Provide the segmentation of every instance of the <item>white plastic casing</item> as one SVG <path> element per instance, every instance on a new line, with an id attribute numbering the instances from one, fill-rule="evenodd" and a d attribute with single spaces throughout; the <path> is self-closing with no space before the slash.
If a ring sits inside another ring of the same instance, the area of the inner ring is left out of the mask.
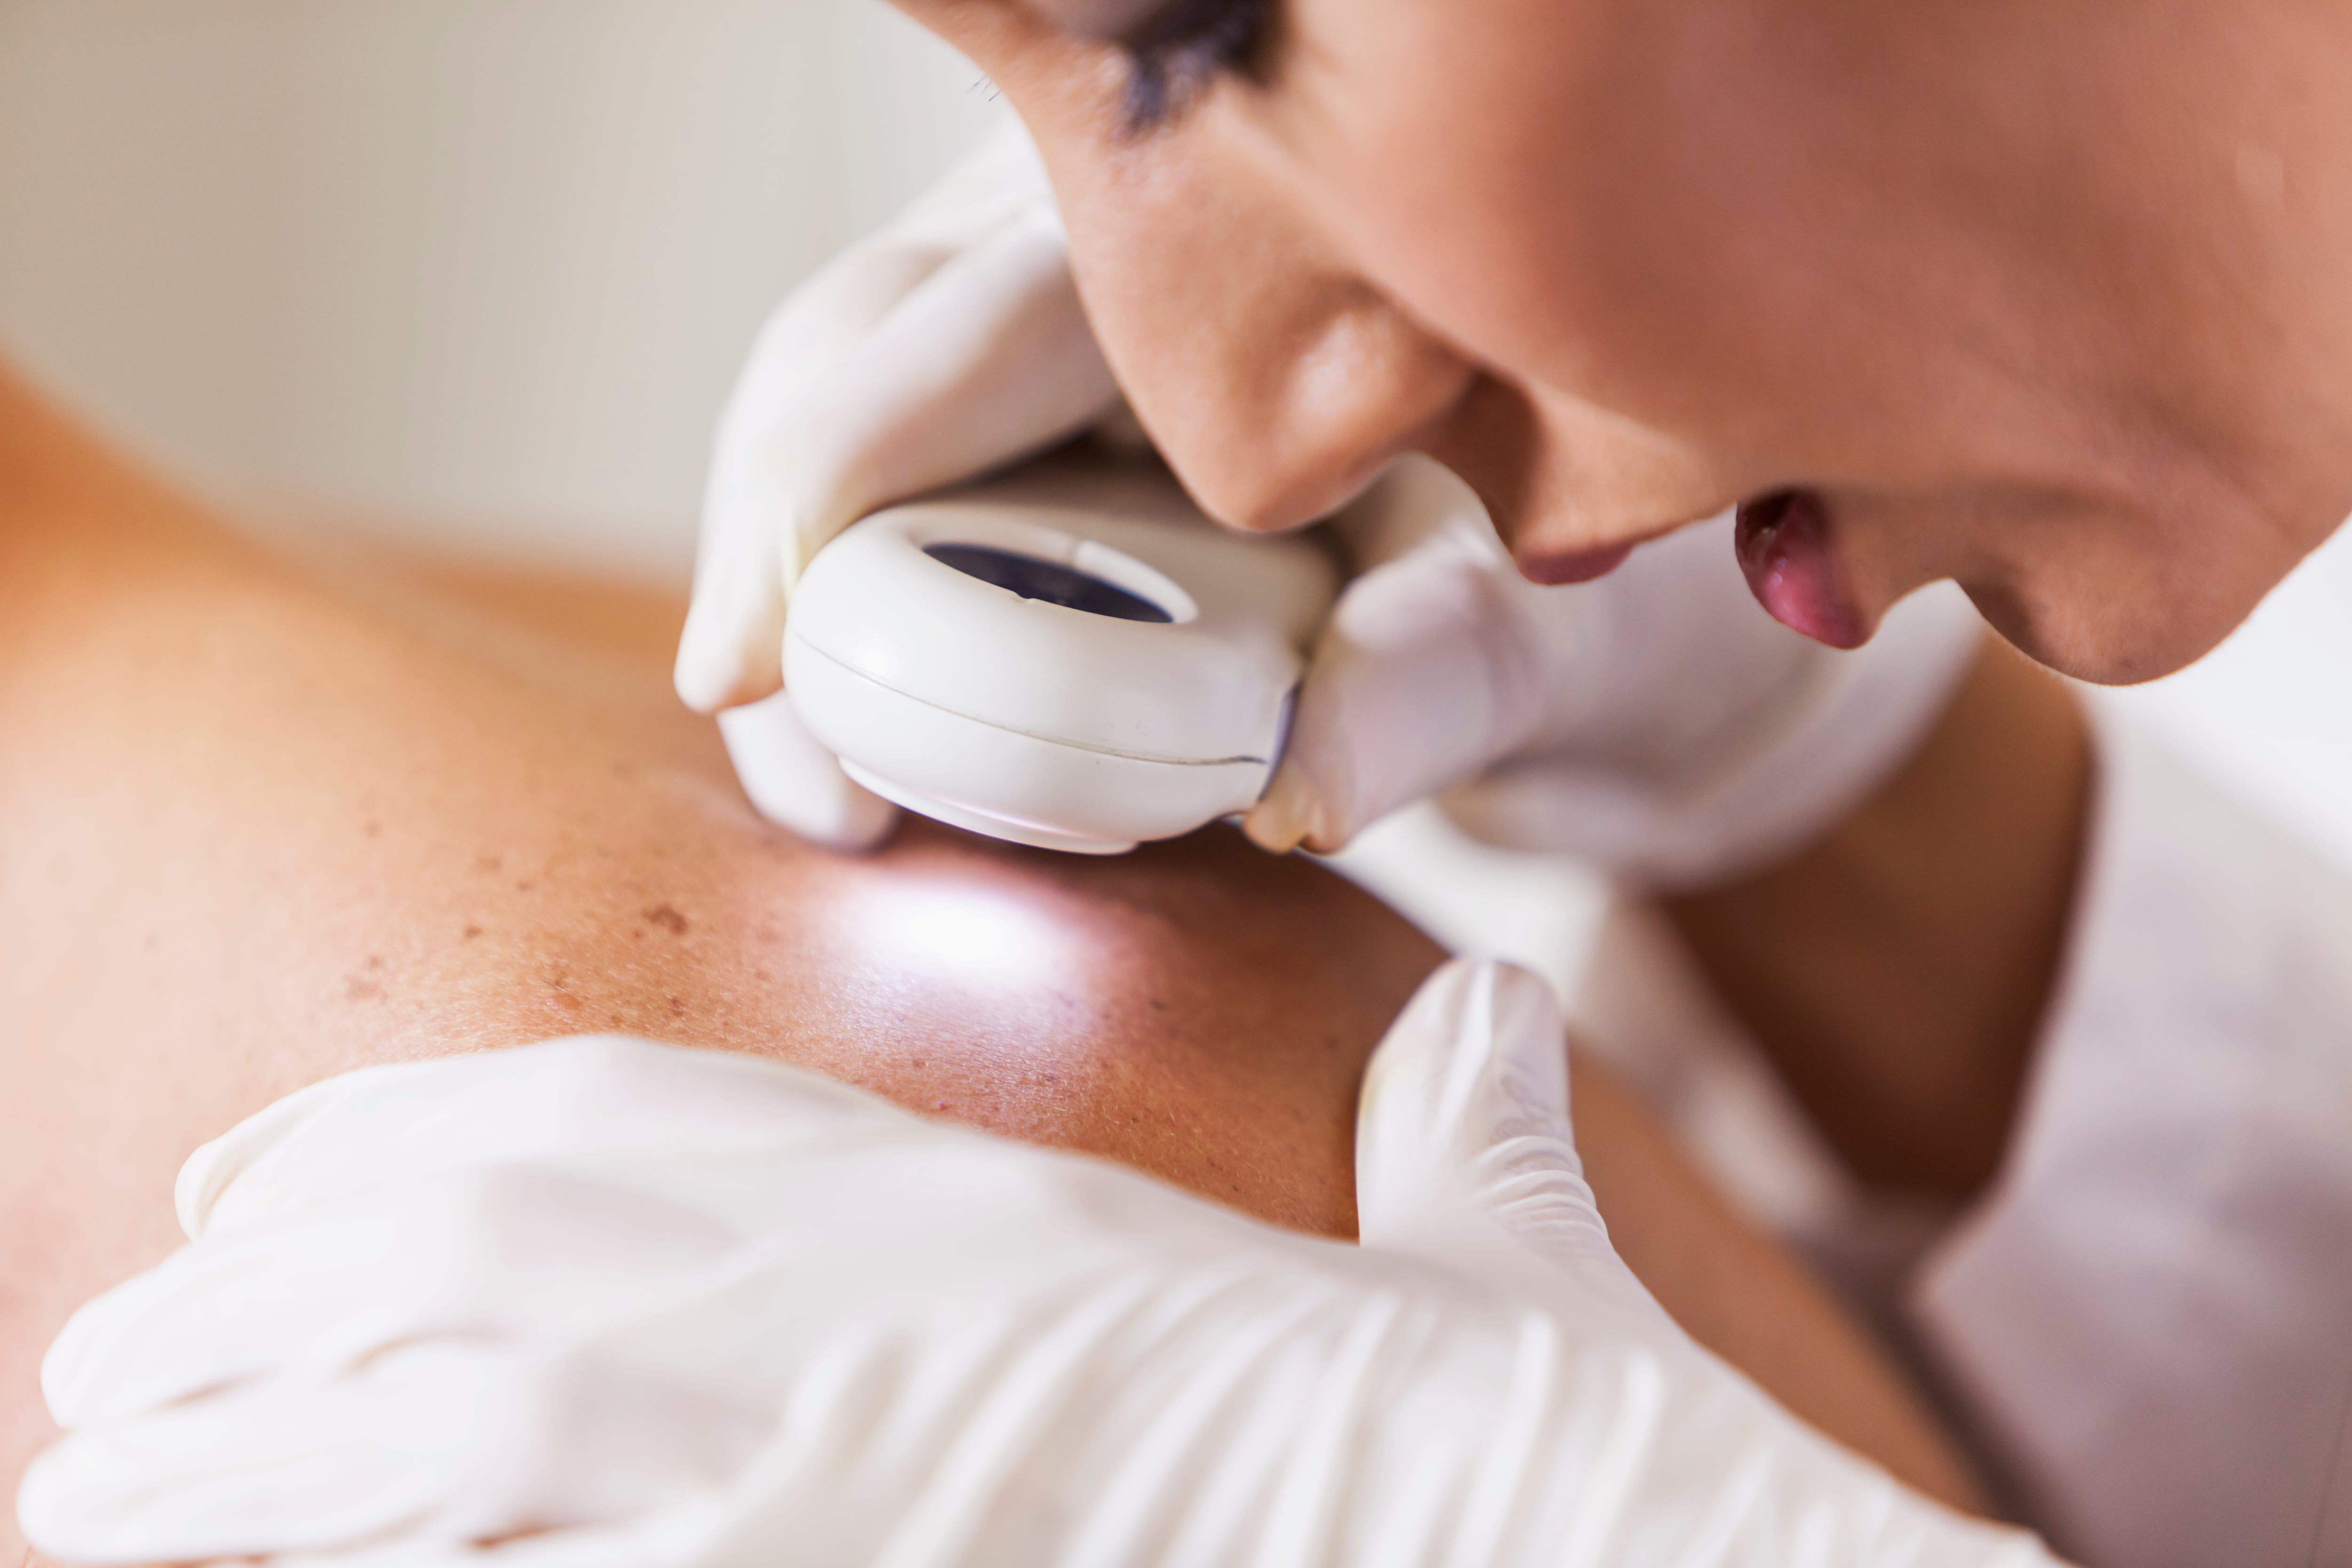
<path id="1" fill-rule="evenodd" d="M 1243 536 L 1216 528 L 1163 476 L 1129 470 L 1038 465 L 1000 480 L 877 513 L 846 530 L 811 562 L 793 594 L 783 652 L 787 689 L 801 720 L 861 784 L 922 815 L 1003 839 L 1079 853 L 1110 854 L 1190 831 L 1255 805 L 1270 781 L 1309 643 L 1330 609 L 1337 576 L 1327 552 L 1311 539 Z M 1123 619 L 1024 596 L 926 554 L 940 545 L 978 546 L 1068 567 L 1156 605 L 1168 621 Z"/>

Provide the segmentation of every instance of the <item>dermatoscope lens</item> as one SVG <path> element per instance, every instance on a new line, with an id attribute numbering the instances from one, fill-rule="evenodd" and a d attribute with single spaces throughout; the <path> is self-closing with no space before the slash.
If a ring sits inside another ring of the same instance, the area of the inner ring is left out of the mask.
<path id="1" fill-rule="evenodd" d="M 1169 625 L 1174 618 L 1166 609 L 1115 584 L 1061 563 L 1014 552 L 969 543 L 936 543 L 926 546 L 923 553 L 960 572 L 1024 597 L 1114 619 Z"/>

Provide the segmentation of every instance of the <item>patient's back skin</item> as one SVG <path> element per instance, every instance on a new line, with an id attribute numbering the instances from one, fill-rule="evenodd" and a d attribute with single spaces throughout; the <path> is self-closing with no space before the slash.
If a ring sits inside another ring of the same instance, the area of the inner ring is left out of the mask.
<path id="1" fill-rule="evenodd" d="M 667 595 L 352 557 L 289 565 L 96 448 L 18 387 L 0 384 L 0 1485 L 8 1488 L 47 1429 L 36 1390 L 38 1353 L 74 1304 L 163 1257 L 175 1242 L 169 1184 L 188 1151 L 279 1095 L 347 1068 L 604 1030 L 768 1056 L 862 1085 L 919 1110 L 1118 1160 L 1271 1222 L 1336 1236 L 1352 1233 L 1351 1123 L 1362 1061 L 1440 952 L 1387 909 L 1306 861 L 1268 858 L 1224 829 L 1105 862 L 1018 849 L 912 821 L 884 855 L 860 860 L 814 851 L 761 822 L 740 796 L 710 726 L 677 707 L 666 677 L 682 605 Z M 1896 1379 L 1786 1257 L 1737 1223 L 1613 1085 L 1579 1069 L 1579 1132 L 1621 1248 L 1672 1311 L 1800 1412 L 1917 1482 L 1965 1501 L 1966 1474 Z"/>

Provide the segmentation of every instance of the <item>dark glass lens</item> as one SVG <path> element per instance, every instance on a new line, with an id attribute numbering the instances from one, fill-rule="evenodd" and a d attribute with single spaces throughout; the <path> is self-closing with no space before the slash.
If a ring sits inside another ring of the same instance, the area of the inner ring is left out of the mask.
<path id="1" fill-rule="evenodd" d="M 1024 597 L 1107 617 L 1137 622 L 1165 624 L 1172 622 L 1171 614 L 1157 605 L 1111 583 L 1057 563 L 1021 553 L 974 544 L 938 543 L 926 546 L 924 553 L 960 572 Z"/>

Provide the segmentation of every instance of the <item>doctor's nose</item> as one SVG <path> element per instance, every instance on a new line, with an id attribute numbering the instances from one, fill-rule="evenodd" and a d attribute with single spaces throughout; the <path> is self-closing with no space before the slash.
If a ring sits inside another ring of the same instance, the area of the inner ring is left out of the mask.
<path id="1" fill-rule="evenodd" d="M 1147 430 L 1203 510 L 1231 527 L 1265 531 L 1304 525 L 1345 505 L 1400 454 L 1422 451 L 1452 467 L 1479 493 L 1523 563 L 1640 542 L 1737 500 L 1675 444 L 1563 397 L 1513 385 L 1454 347 L 1372 279 L 1343 239 L 1324 228 L 1247 138 L 1224 134 L 1213 117 L 1200 121 L 1183 156 L 1105 159 L 1092 143 L 1042 135 L 1088 319 L 1116 376 Z"/>
<path id="2" fill-rule="evenodd" d="M 1244 161 L 1204 158 L 1155 170 L 1151 179 L 1123 179 L 1089 159 L 1061 161 L 1055 175 L 1087 314 L 1118 381 L 1153 440 L 1205 510 L 1229 526 L 1264 531 L 1299 526 L 1339 509 L 1395 458 L 1425 444 L 1476 381 L 1475 367 L 1360 277 L 1336 246 Z"/>
<path id="3" fill-rule="evenodd" d="M 1518 387 L 1487 373 L 1348 268 L 1287 213 L 1243 247 L 1203 245 L 1142 222 L 1124 203 L 1090 206 L 1069 203 L 1073 253 L 1090 320 L 1121 387 L 1156 444 L 1204 510 L 1229 526 L 1259 532 L 1297 527 L 1340 509 L 1402 453 L 1422 452 L 1454 468 L 1480 496 L 1525 571 L 1544 579 L 1549 565 L 1643 541 L 1723 510 L 1739 494 L 1686 447 L 1571 400 Z"/>
<path id="4" fill-rule="evenodd" d="M 1367 288 L 1336 279 L 1294 279 L 1271 288 L 1242 277 L 1205 316 L 1176 331 L 1126 319 L 1114 308 L 1098 330 L 1121 384 L 1157 445 L 1206 511 L 1229 526 L 1259 532 L 1297 527 L 1338 510 L 1370 482 L 1393 457 L 1424 447 L 1477 379 L 1475 368 Z"/>

